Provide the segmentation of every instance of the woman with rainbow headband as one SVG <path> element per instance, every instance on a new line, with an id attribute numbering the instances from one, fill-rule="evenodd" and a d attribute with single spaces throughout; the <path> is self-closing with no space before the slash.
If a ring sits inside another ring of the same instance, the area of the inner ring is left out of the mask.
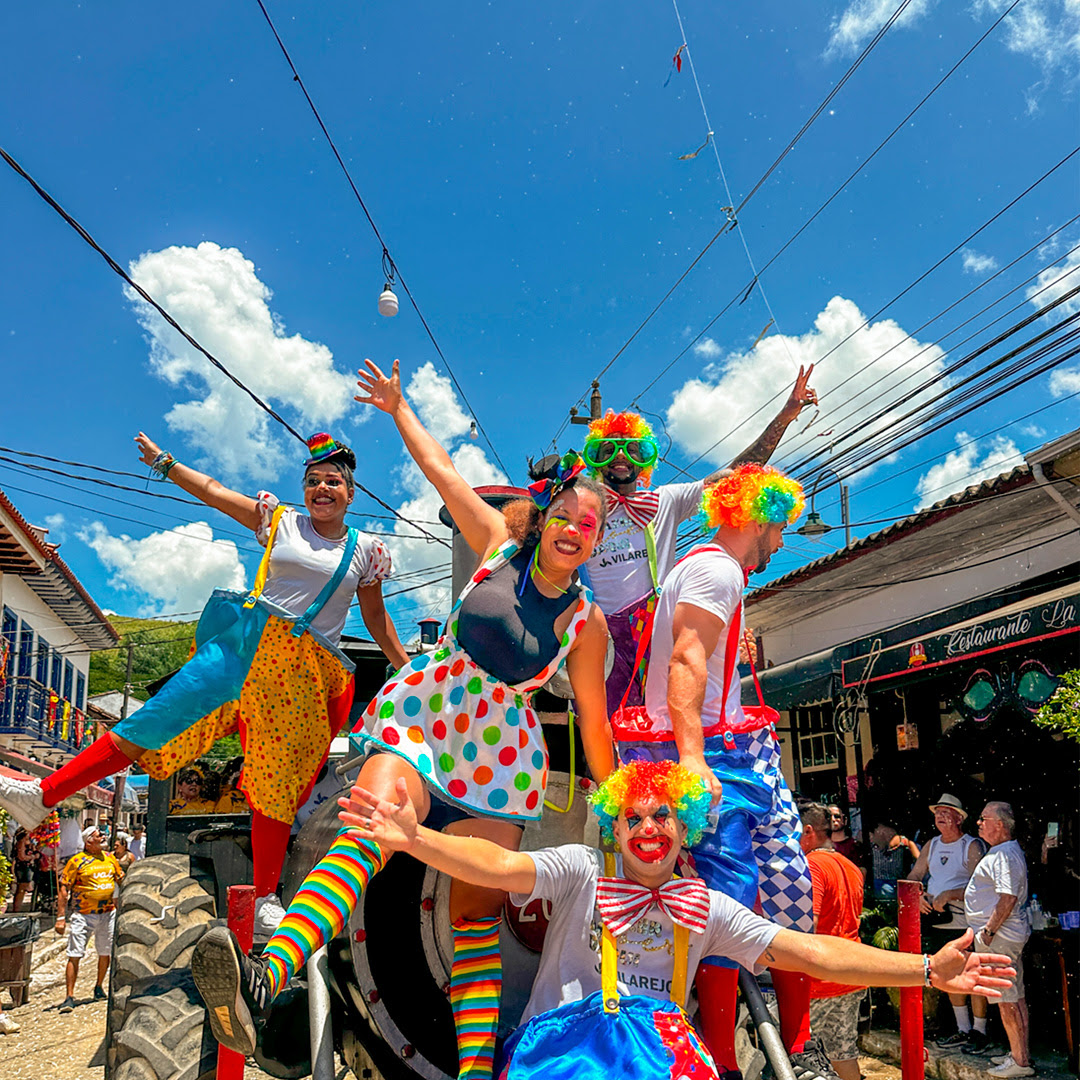
<path id="1" fill-rule="evenodd" d="M 154 697 L 47 779 L 23 782 L 0 779 L 0 801 L 19 821 L 37 823 L 58 803 L 88 785 L 138 762 L 153 777 L 164 780 L 195 760 L 223 736 L 239 731 L 247 760 L 239 784 L 251 807 L 257 935 L 267 938 L 284 914 L 276 892 L 293 821 L 327 756 L 331 738 L 346 723 L 353 698 L 353 664 L 337 647 L 354 596 L 366 627 L 395 667 L 408 659 L 384 606 L 381 582 L 391 574 L 390 553 L 381 541 L 345 525 L 345 514 L 353 498 L 355 454 L 323 432 L 310 437 L 303 476 L 304 514 L 297 513 L 266 491 L 254 498 L 227 488 L 213 478 L 179 462 L 140 431 L 135 438 L 143 461 L 164 479 L 251 530 L 265 551 L 252 593 L 216 589 L 201 616 L 189 660 Z"/>
<path id="2" fill-rule="evenodd" d="M 677 526 L 697 512 L 705 486 L 722 476 L 726 470 L 716 471 L 703 480 L 649 487 L 659 448 L 650 426 L 638 413 L 609 411 L 591 424 L 582 454 L 593 475 L 604 483 L 609 518 L 607 530 L 581 575 L 605 613 L 615 648 L 614 665 L 606 683 L 609 714 L 614 714 L 628 686 L 628 705 L 642 705 L 641 678 L 633 679 L 635 636 L 652 605 L 660 583 L 675 563 Z M 799 416 L 802 407 L 817 402 L 817 394 L 807 385 L 814 366 L 806 371 L 800 368 L 796 383 L 782 409 L 756 440 L 732 461 L 731 469 L 746 463 L 767 463 L 789 425 Z"/>
<path id="3" fill-rule="evenodd" d="M 750 571 L 761 571 L 783 543 L 783 530 L 801 514 L 804 503 L 800 484 L 772 467 L 746 464 L 706 487 L 699 512 L 703 531 L 714 531 L 709 541 L 688 553 L 663 581 L 651 631 L 651 656 L 646 691 L 646 717 L 616 734 L 621 760 L 676 760 L 700 777 L 720 805 L 716 832 L 706 833 L 691 853 L 695 872 L 710 886 L 751 909 L 759 899 L 765 915 L 786 928 L 809 932 L 812 928 L 812 886 L 806 859 L 800 847 L 801 823 L 782 773 L 772 711 L 741 706 L 737 647 L 744 632 L 742 594 Z M 735 1071 L 734 1032 L 737 970 L 725 960 L 713 957 L 698 972 L 697 983 L 703 1034 L 719 1067 Z M 809 1039 L 809 979 L 781 969 L 774 972 L 782 1034 L 798 1078 L 833 1077 L 828 1063 Z"/>
<path id="4" fill-rule="evenodd" d="M 390 415 L 416 464 L 438 491 L 480 565 L 456 601 L 436 650 L 416 656 L 381 689 L 352 735 L 354 745 L 368 756 L 357 782 L 387 798 L 403 792 L 415 817 L 435 829 L 485 838 L 506 849 L 517 850 L 524 825 L 541 817 L 548 772 L 547 747 L 530 695 L 565 664 L 578 704 L 582 739 L 592 775 L 602 780 L 615 764 L 604 702 L 603 667 L 607 636 L 605 623 L 588 590 L 572 582 L 576 570 L 589 555 L 604 526 L 604 497 L 575 454 L 562 459 L 555 478 L 531 485 L 531 499 L 519 500 L 500 512 L 488 505 L 457 472 L 445 450 L 423 426 L 402 394 L 397 360 L 389 378 L 368 360 L 357 399 Z M 279 928 L 257 961 L 248 960 L 226 930 L 211 931 L 200 941 L 191 967 L 208 1006 L 214 1034 L 224 1043 L 249 1055 L 257 1038 L 250 1008 L 264 1009 L 313 952 L 343 929 L 370 879 L 392 853 L 346 829 L 303 883 Z M 449 893 L 454 947 L 449 995 L 458 1039 L 460 1077 L 475 1080 L 490 1078 L 501 989 L 499 924 L 505 893 L 454 882 Z M 242 972 L 253 997 L 242 1011 L 235 987 Z M 228 1011 L 229 1021 L 222 1024 L 218 1010 Z"/>
<path id="5" fill-rule="evenodd" d="M 969 953 L 972 931 L 931 956 L 887 952 L 841 938 L 792 932 L 764 919 L 696 878 L 674 877 L 685 844 L 700 841 L 712 798 L 699 775 L 674 762 L 631 762 L 612 773 L 591 797 L 605 837 L 617 845 L 618 856 L 575 844 L 526 852 L 501 849 L 482 839 L 443 834 L 419 825 L 403 780 L 386 800 L 357 785 L 342 802 L 341 820 L 359 836 L 378 843 L 384 851 L 403 851 L 457 880 L 509 891 L 514 904 L 548 901 L 551 912 L 538 970 L 521 1025 L 507 1041 L 499 1080 L 717 1080 L 717 1069 L 686 1015 L 690 979 L 699 962 L 719 956 L 755 971 L 768 964 L 773 970 L 866 985 L 965 987 L 994 998 L 1011 983 L 1008 957 Z M 231 986 L 234 1001 L 245 996 L 238 980 Z"/>

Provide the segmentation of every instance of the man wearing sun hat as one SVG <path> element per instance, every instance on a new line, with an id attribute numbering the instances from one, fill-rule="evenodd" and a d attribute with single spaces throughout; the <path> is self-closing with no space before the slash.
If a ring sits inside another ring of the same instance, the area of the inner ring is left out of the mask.
<path id="1" fill-rule="evenodd" d="M 968 815 L 959 798 L 949 793 L 945 793 L 929 807 L 939 834 L 924 845 L 907 879 L 926 882 L 919 907 L 923 915 L 924 937 L 928 944 L 951 939 L 968 927 L 964 911 L 964 891 L 971 876 L 986 850 L 982 841 L 961 830 Z M 969 1015 L 966 995 L 952 994 L 950 999 L 957 1025 L 957 1032 L 937 1040 L 937 1046 L 946 1049 L 959 1049 L 969 1052 L 980 1052 L 987 1047 L 987 1007 L 985 998 L 973 997 L 974 1022 Z"/>

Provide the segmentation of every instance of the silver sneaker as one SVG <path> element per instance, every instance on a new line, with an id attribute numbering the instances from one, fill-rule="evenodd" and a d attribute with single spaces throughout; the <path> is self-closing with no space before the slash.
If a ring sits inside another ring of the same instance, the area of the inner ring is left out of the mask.
<path id="1" fill-rule="evenodd" d="M 254 939 L 262 941 L 267 940 L 273 936 L 286 913 L 277 894 L 272 893 L 256 899 L 254 918 Z"/>
<path id="2" fill-rule="evenodd" d="M 0 805 L 23 827 L 31 831 L 44 821 L 51 809 L 44 805 L 40 780 L 20 781 L 0 775 Z"/>

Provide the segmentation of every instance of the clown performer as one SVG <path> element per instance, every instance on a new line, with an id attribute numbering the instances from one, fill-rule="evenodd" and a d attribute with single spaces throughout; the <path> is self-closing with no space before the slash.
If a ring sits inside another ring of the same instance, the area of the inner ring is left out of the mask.
<path id="1" fill-rule="evenodd" d="M 606 622 L 587 589 L 572 582 L 575 572 L 590 555 L 604 525 L 604 491 L 585 475 L 580 457 L 567 455 L 555 477 L 530 486 L 531 500 L 514 501 L 502 513 L 485 503 L 455 469 L 446 451 L 425 429 L 402 394 L 397 360 L 389 378 L 369 360 L 357 400 L 391 415 L 412 458 L 438 492 L 469 546 L 483 559 L 452 608 L 443 636 L 432 653 L 418 655 L 383 687 L 352 734 L 355 746 L 368 755 L 357 783 L 389 800 L 404 792 L 414 818 L 449 833 L 481 837 L 511 851 L 519 847 L 524 825 L 541 817 L 548 770 L 548 753 L 530 695 L 565 664 L 578 704 L 582 739 L 592 775 L 602 780 L 614 766 L 613 748 L 605 708 L 603 668 L 607 639 Z M 393 853 L 346 828 L 301 886 L 277 932 L 256 962 L 239 956 L 228 934 L 212 936 L 193 958 L 193 973 L 210 1009 L 210 1022 L 218 1039 L 250 1055 L 255 1045 L 255 1029 L 219 1018 L 235 997 L 231 988 L 241 967 L 251 975 L 250 989 L 265 1008 L 313 952 L 342 931 L 368 882 Z M 454 954 L 449 991 L 459 1049 L 459 1076 L 471 1080 L 490 1077 L 501 992 L 500 917 L 505 895 L 500 886 L 485 888 L 454 881 L 450 894 Z"/>
<path id="2" fill-rule="evenodd" d="M 781 771 L 779 747 L 769 718 L 762 709 L 742 707 L 737 669 L 738 643 L 744 633 L 742 595 L 750 570 L 762 570 L 782 544 L 783 529 L 803 511 L 801 485 L 769 466 L 746 464 L 705 487 L 701 510 L 702 531 L 716 530 L 709 543 L 691 550 L 663 581 L 652 627 L 650 668 L 646 688 L 646 720 L 637 731 L 616 731 L 621 760 L 674 758 L 700 777 L 719 805 L 717 829 L 705 833 L 691 853 L 695 870 L 708 886 L 751 908 L 759 898 L 765 915 L 782 926 L 810 933 L 813 919 L 811 877 L 800 845 L 801 823 Z M 809 1035 L 810 980 L 782 966 L 772 971 L 780 1013 L 780 1032 L 798 1080 L 834 1076 L 827 1059 Z M 737 969 L 727 960 L 712 956 L 699 970 L 696 978 L 703 1035 L 720 1069 L 736 1071 L 734 1044 Z"/>
<path id="3" fill-rule="evenodd" d="M 603 480 L 607 497 L 608 523 L 605 534 L 581 575 L 605 613 L 615 649 L 614 665 L 606 683 L 609 715 L 614 715 L 628 685 L 632 684 L 627 701 L 630 706 L 643 704 L 640 679 L 632 679 L 635 654 L 635 633 L 660 584 L 675 562 L 677 526 L 697 513 L 704 487 L 724 473 L 723 469 L 697 482 L 667 484 L 650 490 L 651 475 L 660 449 L 649 424 L 637 413 L 608 411 L 605 416 L 592 422 L 582 453 L 593 475 Z M 736 457 L 730 468 L 747 463 L 767 463 L 787 429 L 807 404 L 817 404 L 817 394 L 808 384 L 814 365 L 804 372 L 802 367 L 785 405 L 753 444 Z"/>
<path id="4" fill-rule="evenodd" d="M 618 856 L 577 844 L 524 853 L 500 848 L 483 839 L 440 833 L 419 824 L 406 781 L 399 779 L 391 801 L 354 786 L 340 818 L 366 843 L 376 842 L 384 852 L 403 851 L 462 882 L 510 892 L 513 903 L 549 900 L 553 909 L 532 992 L 519 1027 L 506 1044 L 500 1080 L 667 1080 L 671 1077 L 708 1080 L 717 1076 L 714 1064 L 685 1013 L 690 975 L 704 957 L 721 956 L 756 970 L 762 966 L 870 985 L 958 987 L 996 999 L 1015 974 L 1006 956 L 971 953 L 972 930 L 931 956 L 883 951 L 841 938 L 794 933 L 758 916 L 723 893 L 708 889 L 700 879 L 673 877 L 685 842 L 699 839 L 712 801 L 699 776 L 674 762 L 635 762 L 614 771 L 591 797 L 605 839 L 618 845 Z M 210 930 L 195 950 L 214 940 L 230 954 L 232 974 L 213 1000 L 225 1008 L 233 1031 L 251 1031 L 258 1006 L 248 987 L 255 968 L 232 943 L 226 928 Z"/>
<path id="5" fill-rule="evenodd" d="M 384 605 L 381 582 L 391 574 L 391 556 L 382 542 L 345 525 L 345 514 L 354 496 L 354 453 L 325 434 L 312 436 L 302 478 L 306 516 L 280 504 L 276 496 L 261 491 L 256 499 L 229 489 L 213 478 L 177 461 L 140 431 L 135 439 L 144 462 L 162 477 L 251 530 L 265 550 L 252 593 L 216 590 L 201 615 L 189 660 L 153 698 L 52 775 L 42 780 L 16 781 L 0 777 L 0 804 L 29 828 L 45 817 L 51 807 L 88 785 L 127 768 L 134 760 L 154 778 L 166 779 L 207 751 L 219 738 L 240 730 L 246 762 L 240 785 L 251 807 L 257 935 L 267 938 L 285 913 L 276 894 L 292 823 L 328 753 L 331 738 L 347 720 L 353 696 L 353 665 L 337 647 L 354 594 L 365 625 L 395 668 L 409 660 Z"/>

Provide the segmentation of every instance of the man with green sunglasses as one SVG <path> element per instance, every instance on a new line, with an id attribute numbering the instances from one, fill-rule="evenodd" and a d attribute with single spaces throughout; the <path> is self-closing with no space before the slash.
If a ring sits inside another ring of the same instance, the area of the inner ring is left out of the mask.
<path id="1" fill-rule="evenodd" d="M 719 470 L 701 480 L 649 488 L 652 470 L 659 456 L 659 445 L 648 423 L 637 413 L 611 411 L 591 424 L 582 454 L 593 475 L 601 479 L 607 492 L 608 518 L 602 539 L 596 545 L 593 557 L 579 571 L 606 616 L 615 647 L 615 663 L 606 685 L 609 714 L 617 709 L 630 682 L 628 705 L 643 704 L 640 681 L 632 679 L 636 645 L 633 629 L 652 600 L 661 581 L 674 565 L 677 527 L 698 510 L 704 486 L 725 470 Z M 806 405 L 817 403 L 817 394 L 808 384 L 813 367 L 801 369 L 785 405 L 754 442 L 731 463 L 731 468 L 751 462 L 766 464 L 785 432 Z"/>

